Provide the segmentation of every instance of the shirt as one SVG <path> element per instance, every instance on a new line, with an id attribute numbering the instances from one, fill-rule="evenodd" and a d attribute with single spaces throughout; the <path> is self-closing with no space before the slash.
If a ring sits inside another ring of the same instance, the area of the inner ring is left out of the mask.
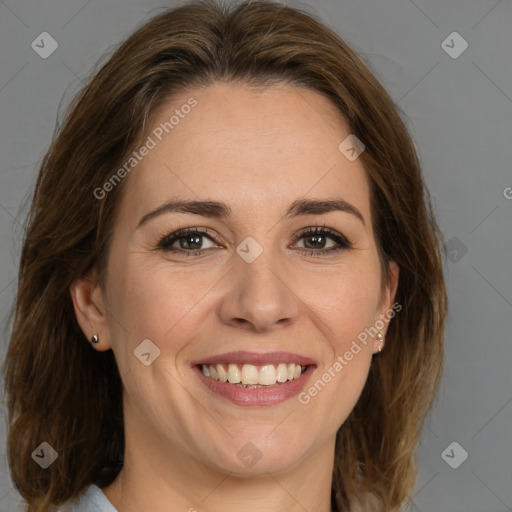
<path id="1" fill-rule="evenodd" d="M 58 512 L 118 512 L 116 508 L 112 505 L 100 488 L 94 484 L 91 484 L 81 496 L 77 500 L 66 505 L 58 509 Z M 374 512 L 381 509 L 375 503 L 371 501 L 365 501 L 363 506 L 361 503 L 353 505 L 356 508 L 350 508 L 354 512 Z M 337 507 L 333 505 L 333 510 L 337 510 Z"/>
<path id="2" fill-rule="evenodd" d="M 59 509 L 59 512 L 117 512 L 117 509 L 113 506 L 99 487 L 92 483 L 79 498 L 67 504 Z"/>

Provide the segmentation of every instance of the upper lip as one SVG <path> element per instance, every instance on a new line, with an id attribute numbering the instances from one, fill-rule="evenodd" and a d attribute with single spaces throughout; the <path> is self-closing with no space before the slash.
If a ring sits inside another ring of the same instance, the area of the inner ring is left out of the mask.
<path id="1" fill-rule="evenodd" d="M 315 365 L 316 363 L 313 359 L 289 352 L 273 352 L 261 353 L 246 351 L 239 351 L 215 355 L 210 357 L 194 361 L 190 365 L 195 366 L 199 365 L 231 363 L 238 364 L 250 364 L 256 366 L 261 366 L 266 364 L 283 363 L 293 363 L 303 365 Z"/>

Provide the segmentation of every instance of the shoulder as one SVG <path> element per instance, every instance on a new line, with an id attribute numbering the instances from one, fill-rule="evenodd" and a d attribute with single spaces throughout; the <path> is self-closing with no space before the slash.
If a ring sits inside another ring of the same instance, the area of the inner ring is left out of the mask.
<path id="1" fill-rule="evenodd" d="M 117 511 L 99 487 L 93 484 L 91 484 L 80 497 L 61 506 L 56 512 L 117 512 Z"/>

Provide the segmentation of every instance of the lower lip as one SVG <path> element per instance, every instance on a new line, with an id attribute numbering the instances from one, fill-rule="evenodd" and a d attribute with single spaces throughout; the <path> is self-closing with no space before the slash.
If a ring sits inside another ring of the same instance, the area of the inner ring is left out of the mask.
<path id="1" fill-rule="evenodd" d="M 245 388 L 212 379 L 203 375 L 201 368 L 195 365 L 194 370 L 205 385 L 213 392 L 229 400 L 238 405 L 257 406 L 262 406 L 279 404 L 292 397 L 299 394 L 305 386 L 316 366 L 309 364 L 306 370 L 299 378 L 266 388 Z"/>

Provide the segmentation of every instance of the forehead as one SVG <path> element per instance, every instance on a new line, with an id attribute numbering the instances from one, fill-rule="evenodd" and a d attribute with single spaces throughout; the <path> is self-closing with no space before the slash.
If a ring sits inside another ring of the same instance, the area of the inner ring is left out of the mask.
<path id="1" fill-rule="evenodd" d="M 320 94 L 308 89 L 285 85 L 262 88 L 228 84 L 215 84 L 203 89 L 194 89 L 176 96 L 157 111 L 148 134 L 152 148 L 140 161 L 130 174 L 125 199 L 130 205 L 130 213 L 138 215 L 166 200 L 171 195 L 195 199 L 207 197 L 220 200 L 237 207 L 267 209 L 305 196 L 326 197 L 341 197 L 357 204 L 365 216 L 369 216 L 369 192 L 365 171 L 360 160 L 350 161 L 339 150 L 339 144 L 351 133 L 346 123 L 332 102 Z"/>

